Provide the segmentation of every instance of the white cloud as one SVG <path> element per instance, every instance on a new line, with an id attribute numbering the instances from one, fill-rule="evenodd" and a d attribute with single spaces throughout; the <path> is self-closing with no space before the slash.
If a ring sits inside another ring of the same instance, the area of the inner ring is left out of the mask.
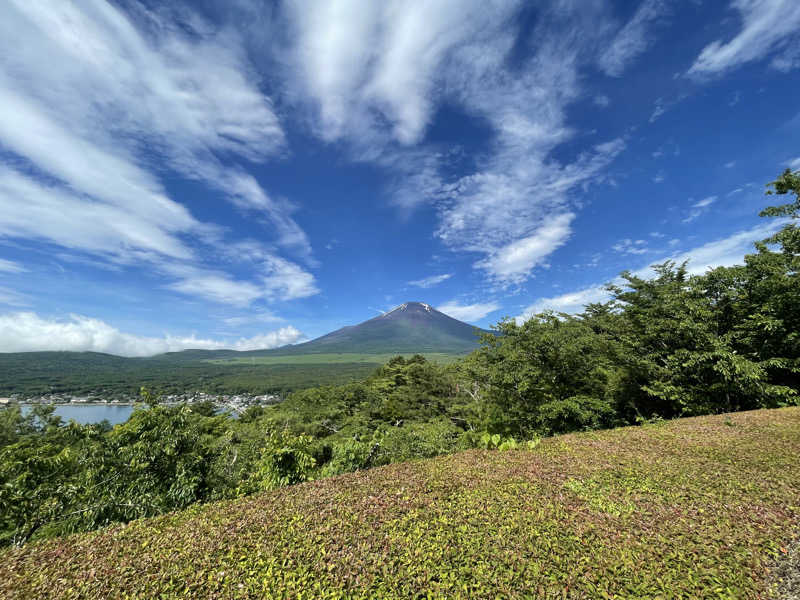
<path id="1" fill-rule="evenodd" d="M 658 98 L 655 103 L 653 111 L 649 119 L 649 122 L 652 123 L 662 116 L 666 111 L 664 104 L 663 98 Z"/>
<path id="2" fill-rule="evenodd" d="M 413 286 L 418 287 L 425 289 L 435 286 L 451 278 L 453 274 L 443 274 L 439 275 L 435 275 L 431 276 L 421 279 L 407 282 L 408 284 Z"/>
<path id="3" fill-rule="evenodd" d="M 194 253 L 181 239 L 180 234 L 195 232 L 201 234 L 208 229 L 189 215 L 181 206 L 163 198 L 165 210 L 155 208 L 153 217 L 120 206 L 94 200 L 74 193 L 67 188 L 43 184 L 13 169 L 0 165 L 0 236 L 43 240 L 68 248 L 81 250 L 127 262 L 158 256 L 180 259 L 191 259 Z"/>
<path id="4" fill-rule="evenodd" d="M 342 0 L 331 2 L 289 4 L 286 17 L 291 47 L 288 70 L 289 88 L 297 102 L 308 107 L 312 129 L 326 141 L 346 140 L 355 159 L 373 161 L 395 174 L 390 190 L 396 204 L 407 211 L 426 201 L 435 204 L 440 219 L 436 234 L 453 252 L 477 252 L 486 258 L 475 262 L 493 281 L 500 281 L 508 271 L 513 282 L 530 275 L 528 266 L 492 272 L 494 265 L 507 269 L 501 255 L 531 242 L 549 216 L 571 213 L 569 191 L 602 178 L 604 170 L 625 147 L 623 140 L 612 140 L 563 163 L 551 158 L 551 150 L 575 134 L 566 125 L 566 106 L 582 96 L 578 67 L 594 60 L 588 53 L 607 32 L 605 8 L 599 4 L 544 7 L 529 38 L 536 41 L 533 56 L 520 66 L 508 67 L 518 32 L 512 21 L 522 2 L 487 4 L 478 0 L 411 3 L 394 0 L 377 3 L 367 0 Z M 475 172 L 453 178 L 452 161 L 460 160 L 458 149 L 447 150 L 425 144 L 425 130 L 436 109 L 449 102 L 490 126 L 493 138 L 488 155 L 477 157 Z M 531 266 L 539 259 L 521 261 Z M 544 255 L 562 243 L 558 240 Z"/>
<path id="5" fill-rule="evenodd" d="M 692 204 L 692 207 L 687 217 L 682 221 L 685 223 L 689 223 L 702 216 L 717 199 L 716 194 L 702 199 L 699 201 Z"/>
<path id="6" fill-rule="evenodd" d="M 443 0 L 419 3 L 411 3 L 395 0 L 376 2 L 369 0 L 318 0 L 310 2 L 288 2 L 285 15 L 290 40 L 294 42 L 288 70 L 299 75 L 294 81 L 299 97 L 305 97 L 311 106 L 316 130 L 322 138 L 330 141 L 349 135 L 362 139 L 383 136 L 382 122 L 388 123 L 391 138 L 402 144 L 412 144 L 420 139 L 434 109 L 433 90 L 442 83 L 442 67 L 463 44 L 492 39 L 516 8 L 513 2 L 489 7 L 477 0 Z"/>
<path id="7" fill-rule="evenodd" d="M 438 310 L 456 319 L 469 322 L 477 321 L 483 318 L 489 314 L 498 310 L 501 306 L 496 302 L 478 303 L 467 305 L 463 305 L 455 301 L 451 301 L 436 307 Z"/>
<path id="8" fill-rule="evenodd" d="M 726 163 L 725 163 L 724 167 L 728 169 L 734 168 L 736 165 L 736 161 L 730 161 Z"/>
<path id="9" fill-rule="evenodd" d="M 44 5 L 19 0 L 6 5 L 0 20 L 0 48 L 8 67 L 0 81 L 0 99 L 6 109 L 0 117 L 0 138 L 7 147 L 75 188 L 107 202 L 140 208 L 142 212 L 172 210 L 155 178 L 140 167 L 143 146 L 166 157 L 172 167 L 190 177 L 203 179 L 237 199 L 240 185 L 214 157 L 215 153 L 241 156 L 256 161 L 282 150 L 285 138 L 269 99 L 260 92 L 239 40 L 230 32 L 213 32 L 194 15 L 179 27 L 155 13 L 133 6 L 129 15 L 100 0 Z M 102 102 L 89 102 L 86 98 L 102 98 Z M 198 26 L 186 33 L 190 22 Z M 255 204 L 264 209 L 262 199 Z"/>
<path id="10" fill-rule="evenodd" d="M 698 208 L 703 208 L 709 206 L 717 200 L 717 196 L 713 195 L 704 198 L 697 202 L 692 205 L 693 207 Z"/>
<path id="11" fill-rule="evenodd" d="M 625 254 L 644 254 L 650 251 L 649 250 L 645 241 L 640 239 L 638 240 L 632 240 L 627 238 L 620 241 L 612 247 L 614 251 Z"/>
<path id="12" fill-rule="evenodd" d="M 28 271 L 18 263 L 8 260 L 4 259 L 0 259 L 0 272 L 11 273 L 20 273 Z"/>
<path id="13" fill-rule="evenodd" d="M 263 257 L 262 262 L 254 267 L 256 274 L 254 280 L 237 280 L 223 272 L 199 268 L 189 265 L 170 265 L 162 267 L 165 272 L 177 278 L 174 282 L 167 284 L 166 288 L 189 296 L 202 298 L 223 304 L 241 307 L 248 306 L 256 300 L 263 299 L 268 301 L 279 300 L 284 301 L 311 296 L 319 293 L 313 275 L 304 270 L 296 264 L 279 257 L 267 255 Z"/>
<path id="14" fill-rule="evenodd" d="M 617 33 L 610 46 L 599 56 L 598 63 L 600 67 L 606 74 L 616 77 L 620 76 L 628 65 L 639 55 L 643 53 L 653 42 L 652 26 L 667 13 L 668 3 L 664 0 L 646 0 L 639 5 L 636 12 L 627 24 Z"/>
<path id="15" fill-rule="evenodd" d="M 270 257 L 265 263 L 265 273 L 262 280 L 268 297 L 277 298 L 285 300 L 307 297 L 319 293 L 313 276 L 294 263 L 278 257 Z"/>
<path id="16" fill-rule="evenodd" d="M 201 298 L 223 304 L 242 307 L 250 305 L 254 301 L 263 296 L 264 292 L 259 286 L 251 282 L 231 279 L 226 274 L 218 272 L 208 272 L 192 268 L 190 269 L 179 269 L 185 273 L 177 281 L 167 284 L 166 288 L 192 297 Z"/>
<path id="17" fill-rule="evenodd" d="M 742 22 L 742 27 L 735 37 L 727 42 L 716 40 L 704 48 L 689 70 L 689 74 L 699 76 L 720 73 L 748 62 L 761 59 L 774 50 L 787 47 L 794 48 L 796 44 L 796 35 L 800 25 L 800 4 L 795 0 L 734 0 L 730 6 L 738 11 Z M 786 64 L 779 59 L 776 68 L 785 68 Z"/>
<path id="18" fill-rule="evenodd" d="M 278 323 L 286 321 L 282 318 L 269 312 L 260 312 L 241 316 L 229 317 L 222 319 L 224 323 L 232 327 L 241 327 L 239 326 L 255 323 Z"/>
<path id="19" fill-rule="evenodd" d="M 208 231 L 208 227 L 190 218 L 188 230 L 183 230 L 183 222 L 158 224 L 124 209 L 71 193 L 68 189 L 46 186 L 0 164 L 0 236 L 39 240 L 90 253 L 127 264 L 144 261 L 152 263 L 154 273 L 174 278 L 163 287 L 198 298 L 235 306 L 247 306 L 257 300 L 288 300 L 305 297 L 318 293 L 313 275 L 294 263 L 274 255 L 257 242 L 242 241 L 231 246 L 237 261 L 249 260 L 253 263 L 254 281 L 237 280 L 223 271 L 199 264 L 195 252 L 182 238 L 193 230 L 201 234 Z"/>
<path id="20" fill-rule="evenodd" d="M 186 337 L 167 335 L 161 338 L 140 336 L 122 332 L 101 320 L 72 314 L 68 319 L 45 319 L 32 312 L 18 312 L 0 315 L 0 347 L 5 352 L 49 351 L 49 350 L 102 352 L 124 356 L 145 356 L 188 349 L 223 349 L 246 350 L 273 348 L 296 342 L 304 335 L 291 325 L 252 337 L 233 340 L 219 340 L 198 338 L 193 335 Z"/>
<path id="21" fill-rule="evenodd" d="M 15 0 L 0 7 L 0 55 L 4 56 L 0 79 L 0 143 L 11 156 L 10 166 L 0 167 L 0 236 L 44 241 L 118 264 L 148 263 L 156 274 L 178 269 L 210 270 L 203 262 L 224 251 L 226 229 L 198 221 L 183 204 L 171 198 L 160 181 L 165 168 L 203 182 L 237 207 L 255 214 L 273 236 L 270 242 L 291 249 L 313 264 L 308 237 L 291 217 L 294 207 L 287 201 L 271 197 L 254 178 L 236 164 L 236 160 L 261 161 L 285 151 L 285 137 L 269 98 L 262 93 L 239 36 L 232 30 L 216 30 L 193 13 L 179 14 L 180 23 L 136 4 L 126 5 L 127 13 L 102 0 L 83 0 L 46 4 Z M 297 298 L 298 291 L 270 276 L 269 282 L 240 282 L 237 298 L 256 297 L 255 288 L 264 290 L 260 297 L 284 295 Z M 219 301 L 233 296 L 224 290 L 231 277 L 225 274 L 195 283 L 203 296 Z M 308 273 L 294 276 L 308 291 Z M 287 262 L 264 249 L 274 264 Z M 177 290 L 189 284 L 172 281 Z M 203 252 L 203 245 L 213 246 L 214 252 Z"/>
<path id="22" fill-rule="evenodd" d="M 755 251 L 753 245 L 755 241 L 767 238 L 783 226 L 781 221 L 772 221 L 706 244 L 685 252 L 675 254 L 651 261 L 633 272 L 635 276 L 645 278 L 653 276 L 651 265 L 658 264 L 671 260 L 679 264 L 688 261 L 687 269 L 690 275 L 699 275 L 712 268 L 742 264 L 744 255 Z M 541 298 L 523 310 L 522 314 L 515 319 L 520 323 L 543 310 L 552 310 L 557 312 L 580 313 L 586 304 L 606 301 L 611 298 L 604 285 L 597 284 L 583 289 L 553 297 Z M 613 282 L 619 285 L 623 283 L 622 278 L 615 278 Z"/>
<path id="23" fill-rule="evenodd" d="M 507 151 L 497 155 L 492 166 L 486 171 L 462 178 L 449 192 L 449 200 L 440 206 L 440 225 L 436 235 L 453 250 L 484 253 L 487 257 L 474 263 L 475 267 L 485 270 L 490 279 L 502 285 L 520 283 L 531 276 L 533 268 L 542 263 L 547 256 L 567 241 L 570 231 L 569 225 L 575 215 L 564 206 L 568 203 L 567 193 L 576 186 L 584 185 L 598 177 L 602 171 L 625 146 L 621 139 L 595 147 L 594 153 L 581 156 L 573 163 L 564 166 L 548 163 L 537 147 L 542 142 L 536 134 L 523 133 L 518 147 L 515 141 Z"/>
<path id="24" fill-rule="evenodd" d="M 498 249 L 487 258 L 475 264 L 477 266 L 488 271 L 493 278 L 503 283 L 520 283 L 529 277 L 532 269 L 539 264 L 551 253 L 566 242 L 571 232 L 570 224 L 575 215 L 571 213 L 564 213 L 550 218 L 543 222 L 533 235 L 520 239 Z"/>
<path id="25" fill-rule="evenodd" d="M 787 162 L 788 167 L 793 170 L 800 170 L 800 157 L 797 157 Z"/>

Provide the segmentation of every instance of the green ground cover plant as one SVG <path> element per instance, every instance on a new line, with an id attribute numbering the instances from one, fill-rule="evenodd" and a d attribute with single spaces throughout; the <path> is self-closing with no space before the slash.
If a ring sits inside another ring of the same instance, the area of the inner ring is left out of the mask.
<path id="1" fill-rule="evenodd" d="M 0 596 L 7 598 L 595 598 L 764 598 L 770 589 L 771 567 L 800 533 L 800 407 L 662 421 L 649 425 L 545 438 L 531 450 L 522 444 L 515 451 L 472 450 L 430 460 L 414 461 L 311 482 L 68 537 L 38 542 L 0 552 Z"/>

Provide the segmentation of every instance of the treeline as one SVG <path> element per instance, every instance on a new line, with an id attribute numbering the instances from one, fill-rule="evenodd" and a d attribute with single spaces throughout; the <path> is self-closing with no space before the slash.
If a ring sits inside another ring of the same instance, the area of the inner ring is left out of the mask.
<path id="1" fill-rule="evenodd" d="M 755 243 L 756 252 L 746 255 L 744 265 L 712 269 L 703 275 L 690 276 L 685 265 L 670 262 L 657 266 L 651 280 L 623 272 L 621 285 L 610 286 L 610 301 L 587 306 L 581 315 L 542 313 L 523 323 L 506 320 L 498 325 L 501 335 L 484 335 L 481 348 L 458 363 L 437 366 L 420 356 L 394 358 L 362 382 L 300 390 L 275 407 L 253 407 L 239 418 L 214 414 L 212 405 L 160 406 L 153 394 L 145 393 L 146 407 L 137 408 L 127 422 L 118 426 L 65 424 L 42 405 L 26 416 L 16 406 L 0 411 L 0 544 L 22 543 L 30 539 L 84 530 L 185 507 L 196 502 L 235 497 L 309 479 L 472 447 L 511 448 L 524 440 L 534 445 L 539 436 L 637 423 L 657 419 L 797 404 L 800 387 L 800 187 L 800 173 L 785 172 L 771 186 L 771 193 L 794 196 L 793 202 L 767 208 L 761 215 L 786 220 L 777 234 Z"/>
<path id="2" fill-rule="evenodd" d="M 366 363 L 319 364 L 278 364 L 216 363 L 199 356 L 182 357 L 180 353 L 147 358 L 128 358 L 96 353 L 60 352 L 37 352 L 33 353 L 0 353 L 0 396 L 19 394 L 24 397 L 52 394 L 75 395 L 95 395 L 105 399 L 135 397 L 140 387 L 145 386 L 162 394 L 180 394 L 190 390 L 218 394 L 275 394 L 284 395 L 294 390 L 326 384 L 340 383 L 368 376 L 374 368 L 374 364 Z"/>

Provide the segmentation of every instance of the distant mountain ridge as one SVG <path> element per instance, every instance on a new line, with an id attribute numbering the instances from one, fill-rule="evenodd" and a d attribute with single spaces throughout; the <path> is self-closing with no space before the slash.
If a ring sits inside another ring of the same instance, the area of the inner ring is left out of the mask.
<path id="1" fill-rule="evenodd" d="M 346 326 L 308 342 L 266 351 L 257 351 L 261 354 L 282 355 L 329 353 L 399 353 L 432 352 L 458 354 L 470 352 L 478 346 L 479 334 L 489 332 L 453 318 L 422 302 L 406 302 L 383 314 L 353 326 Z"/>
<path id="2" fill-rule="evenodd" d="M 270 349 L 240 351 L 225 349 L 215 350 L 189 349 L 145 357 L 129 358 L 105 353 L 62 351 L 0 353 L 5 360 L 24 361 L 31 358 L 67 360 L 79 364 L 93 363 L 116 364 L 119 360 L 144 363 L 157 359 L 181 363 L 189 361 L 228 358 L 240 356 L 281 356 L 334 353 L 387 354 L 430 353 L 463 354 L 478 348 L 480 334 L 493 332 L 479 328 L 449 316 L 422 302 L 406 302 L 383 314 L 356 325 L 346 326 L 307 342 Z"/>
<path id="3" fill-rule="evenodd" d="M 143 386 L 172 391 L 207 388 L 222 391 L 256 390 L 260 393 L 281 393 L 308 386 L 343 382 L 364 377 L 375 368 L 374 361 L 367 360 L 368 355 L 388 355 L 417 353 L 459 355 L 468 353 L 478 347 L 479 333 L 490 333 L 451 317 L 422 302 L 407 302 L 384 314 L 352 326 L 347 326 L 305 343 L 278 348 L 246 351 L 190 349 L 147 357 L 130 358 L 95 352 L 50 351 L 46 352 L 0 353 L 0 396 L 18 393 L 29 395 L 52 393 L 86 394 L 101 391 L 106 396 L 117 393 L 130 395 Z M 340 354 L 352 360 L 331 360 L 330 354 Z M 268 363 L 260 364 L 257 357 L 272 357 Z"/>

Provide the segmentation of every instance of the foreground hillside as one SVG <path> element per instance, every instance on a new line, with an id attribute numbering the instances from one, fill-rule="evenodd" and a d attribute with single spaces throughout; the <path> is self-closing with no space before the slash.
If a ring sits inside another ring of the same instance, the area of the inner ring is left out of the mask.
<path id="1" fill-rule="evenodd" d="M 91 533 L 0 552 L 0 598 L 112 598 L 123 597 L 262 598 L 425 597 L 568 597 L 761 598 L 769 586 L 769 566 L 783 555 L 800 530 L 800 407 L 679 420 L 638 427 L 549 438 L 534 449 L 503 452 L 471 451 L 437 459 L 399 464 L 296 486 L 243 499 L 209 505 Z"/>

